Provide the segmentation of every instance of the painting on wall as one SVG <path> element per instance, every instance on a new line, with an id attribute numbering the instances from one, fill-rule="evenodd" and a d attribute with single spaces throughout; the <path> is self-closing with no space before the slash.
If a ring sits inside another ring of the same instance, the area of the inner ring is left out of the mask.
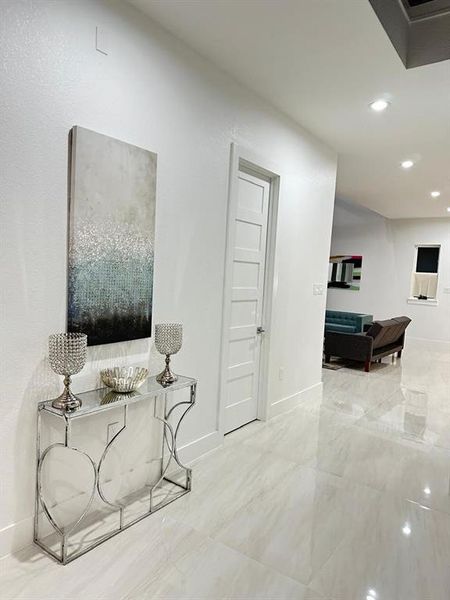
<path id="1" fill-rule="evenodd" d="M 151 337 L 152 309 L 157 155 L 149 151 L 77 126 L 71 131 L 71 157 L 69 221 L 68 304 L 68 332 L 85 332 L 88 337 L 88 346 Z"/>
<path id="2" fill-rule="evenodd" d="M 336 288 L 347 289 L 355 291 L 359 291 L 360 289 L 361 273 L 362 269 L 362 256 L 358 255 L 339 255 L 339 256 L 330 256 L 328 283 L 328 288 Z"/>

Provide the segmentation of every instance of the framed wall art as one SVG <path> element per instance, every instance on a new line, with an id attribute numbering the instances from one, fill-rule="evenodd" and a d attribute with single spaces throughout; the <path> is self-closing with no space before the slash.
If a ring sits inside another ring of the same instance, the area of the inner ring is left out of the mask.
<path id="1" fill-rule="evenodd" d="M 69 217 L 68 302 L 68 332 L 86 332 L 89 346 L 150 337 L 152 318 L 157 155 L 149 151 L 101 134 L 76 126 L 71 133 Z"/>
<path id="2" fill-rule="evenodd" d="M 328 288 L 337 288 L 346 289 L 354 291 L 359 291 L 360 289 L 361 273 L 362 269 L 362 255 L 338 255 L 330 257 L 328 284 Z"/>

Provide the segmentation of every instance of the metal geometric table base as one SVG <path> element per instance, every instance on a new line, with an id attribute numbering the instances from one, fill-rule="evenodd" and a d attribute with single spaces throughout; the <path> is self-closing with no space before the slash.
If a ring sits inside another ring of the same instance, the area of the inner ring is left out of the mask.
<path id="1" fill-rule="evenodd" d="M 105 403 L 91 401 L 90 405 L 75 413 L 66 413 L 51 407 L 51 401 L 38 404 L 37 436 L 36 501 L 34 527 L 34 542 L 57 561 L 63 564 L 68 563 L 187 493 L 191 490 L 192 478 L 192 470 L 183 465 L 179 458 L 177 448 L 177 438 L 182 421 L 194 405 L 196 397 L 196 381 L 190 378 L 182 378 L 175 389 L 190 388 L 190 401 L 181 401 L 168 408 L 168 395 L 173 389 L 156 387 L 152 377 L 147 391 L 128 398 L 119 398 L 116 403 Z M 128 412 L 129 405 L 147 400 L 155 402 L 153 417 L 162 423 L 162 439 L 161 466 L 158 479 L 150 486 L 143 487 L 142 494 L 148 497 L 148 508 L 131 521 L 125 522 L 124 512 L 128 505 L 112 501 L 107 496 L 101 484 L 101 474 L 105 460 L 114 444 L 127 428 Z M 43 465 L 50 459 L 51 451 L 59 447 L 77 453 L 86 458 L 93 472 L 93 487 L 85 493 L 88 500 L 83 512 L 67 527 L 61 527 L 52 513 L 52 508 L 47 505 L 43 492 Z M 72 422 L 78 418 L 88 418 L 89 415 L 99 413 L 119 406 L 123 407 L 123 425 L 106 445 L 97 463 L 92 457 L 72 444 Z M 70 534 L 83 524 L 92 506 L 94 499 L 117 511 L 119 517 L 117 526 L 80 549 L 72 552 L 68 552 Z M 63 419 L 64 429 L 64 441 L 50 444 L 45 449 L 41 450 L 42 416 L 43 410 Z M 40 520 L 42 516 L 46 518 L 58 540 L 59 552 L 46 541 L 50 535 L 41 535 Z M 155 503 L 154 496 L 157 491 L 162 491 L 167 484 L 174 486 L 176 490 L 168 499 Z M 175 481 L 168 473 L 174 463 L 183 476 L 183 482 Z M 164 396 L 164 417 L 156 415 L 157 396 Z M 173 426 L 169 421 L 180 407 L 184 407 Z M 93 397 L 95 392 L 100 399 L 101 389 L 97 391 L 79 395 Z"/>

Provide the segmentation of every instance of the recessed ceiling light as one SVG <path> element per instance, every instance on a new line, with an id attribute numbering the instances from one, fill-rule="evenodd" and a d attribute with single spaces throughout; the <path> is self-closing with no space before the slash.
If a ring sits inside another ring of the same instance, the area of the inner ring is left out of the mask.
<path id="1" fill-rule="evenodd" d="M 409 523 L 405 523 L 405 524 L 402 529 L 403 534 L 407 537 L 411 534 L 411 530 L 412 531 L 410 526 Z"/>
<path id="2" fill-rule="evenodd" d="M 414 162 L 411 160 L 406 160 L 402 162 L 401 165 L 403 169 L 409 169 L 414 166 Z"/>
<path id="3" fill-rule="evenodd" d="M 432 191 L 431 194 L 432 197 L 435 198 L 439 197 L 441 194 L 441 192 L 439 191 Z"/>
<path id="4" fill-rule="evenodd" d="M 431 490 L 428 486 L 423 489 L 425 490 L 423 490 L 426 495 L 430 495 L 431 494 Z"/>
<path id="5" fill-rule="evenodd" d="M 372 110 L 376 112 L 381 112 L 385 110 L 389 105 L 389 104 L 390 103 L 383 99 L 378 99 L 374 101 L 369 105 Z"/>
<path id="6" fill-rule="evenodd" d="M 450 207 L 447 207 L 447 212 L 449 212 L 450 214 Z"/>

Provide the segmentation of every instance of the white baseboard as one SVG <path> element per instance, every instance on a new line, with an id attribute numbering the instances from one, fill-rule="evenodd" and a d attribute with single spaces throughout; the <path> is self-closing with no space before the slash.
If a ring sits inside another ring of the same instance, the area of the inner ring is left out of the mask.
<path id="1" fill-rule="evenodd" d="M 12 524 L 0 530 L 0 558 L 12 553 L 14 553 L 32 544 L 33 538 L 33 517 L 31 516 Z"/>
<path id="2" fill-rule="evenodd" d="M 425 338 L 413 336 L 407 336 L 406 341 L 412 340 L 415 341 L 432 343 L 449 345 L 450 341 L 449 340 L 439 339 Z"/>
<path id="3" fill-rule="evenodd" d="M 220 435 L 218 431 L 214 431 L 206 435 L 183 446 L 178 450 L 178 454 L 183 464 L 189 464 L 205 454 L 220 446 L 223 442 L 223 436 Z"/>
<path id="4" fill-rule="evenodd" d="M 19 551 L 33 543 L 33 515 L 27 518 L 12 524 L 0 530 L 0 558 Z M 218 447 L 222 444 L 223 438 L 218 431 L 214 431 L 181 447 L 178 453 L 182 462 L 188 464 Z"/>
<path id="5" fill-rule="evenodd" d="M 277 415 L 295 408 L 308 400 L 320 399 L 322 392 L 323 383 L 321 382 L 316 384 L 287 397 L 281 399 L 275 402 L 270 406 L 269 413 L 269 419 Z"/>

